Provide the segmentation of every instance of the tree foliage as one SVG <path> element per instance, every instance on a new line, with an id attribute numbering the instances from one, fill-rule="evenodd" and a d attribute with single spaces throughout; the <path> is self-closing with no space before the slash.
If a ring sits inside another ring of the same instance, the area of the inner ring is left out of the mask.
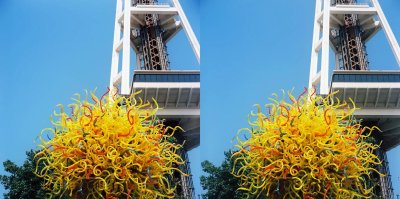
<path id="1" fill-rule="evenodd" d="M 240 179 L 234 177 L 231 173 L 234 159 L 230 159 L 232 152 L 228 151 L 224 152 L 225 158 L 221 165 L 222 166 L 216 166 L 208 160 L 202 162 L 201 165 L 204 172 L 208 174 L 207 176 L 201 176 L 200 181 L 201 179 L 201 185 L 203 189 L 207 191 L 205 194 L 202 194 L 202 198 L 207 199 L 239 199 L 244 197 L 244 192 L 237 190 L 240 186 Z"/>
<path id="2" fill-rule="evenodd" d="M 36 161 L 34 159 L 35 151 L 31 150 L 26 152 L 27 158 L 22 166 L 18 166 L 13 162 L 9 160 L 3 161 L 4 169 L 7 172 L 11 175 L 0 175 L 0 182 L 5 188 L 8 192 L 4 193 L 4 199 L 23 199 L 27 198 L 36 199 L 40 199 L 45 198 L 45 196 L 48 192 L 42 189 L 41 186 L 43 180 L 35 175 L 34 173 L 36 165 Z"/>

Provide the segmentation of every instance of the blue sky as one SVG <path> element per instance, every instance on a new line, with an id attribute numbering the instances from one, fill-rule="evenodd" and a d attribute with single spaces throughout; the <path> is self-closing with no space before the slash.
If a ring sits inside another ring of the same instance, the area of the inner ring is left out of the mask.
<path id="1" fill-rule="evenodd" d="M 201 173 L 200 162 L 207 159 L 218 165 L 224 158 L 223 152 L 232 147 L 232 140 L 238 129 L 247 126 L 247 117 L 254 104 L 265 104 L 272 93 L 294 88 L 297 94 L 308 84 L 308 79 L 315 1 L 275 1 L 255 0 L 251 1 L 235 0 L 202 0 L 201 5 L 199 0 L 180 0 L 201 44 L 202 61 L 201 66 L 201 74 L 202 99 L 201 106 L 201 146 L 190 152 L 190 156 L 197 194 L 201 192 L 198 178 Z M 68 104 L 72 95 L 85 89 L 91 90 L 97 87 L 99 92 L 105 90 L 109 80 L 114 23 L 115 1 L 109 0 L 17 0 L 0 0 L 0 88 L 3 92 L 0 96 L 0 132 L 3 137 L 0 142 L 0 162 L 9 159 L 21 164 L 25 158 L 25 151 L 35 147 L 34 139 L 43 128 L 50 126 L 49 117 L 57 104 Z M 168 45 L 172 69 L 200 69 L 183 32 L 181 32 Z M 372 69 L 399 69 L 385 40 L 384 34 L 380 32 L 367 46 Z M 400 2 L 396 0 L 385 0 L 380 2 L 396 37 L 400 40 Z M 400 171 L 395 169 L 400 167 L 400 147 L 388 152 L 395 191 L 400 194 Z M 201 40 L 200 37 L 200 19 L 201 21 Z M 1 164 L 0 173 L 4 174 Z M 0 194 L 4 191 L 1 186 Z"/>

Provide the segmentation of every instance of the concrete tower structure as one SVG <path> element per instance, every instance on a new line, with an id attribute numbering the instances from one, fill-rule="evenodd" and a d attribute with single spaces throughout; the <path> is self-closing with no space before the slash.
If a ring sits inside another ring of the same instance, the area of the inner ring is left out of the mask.
<path id="1" fill-rule="evenodd" d="M 176 133 L 176 137 L 179 142 L 184 143 L 184 149 L 179 152 L 186 163 L 180 169 L 186 173 L 190 174 L 190 165 L 186 152 L 200 145 L 200 72 L 196 70 L 171 70 L 166 45 L 180 30 L 184 30 L 195 56 L 200 64 L 200 45 L 178 0 L 163 1 L 153 0 L 117 0 L 115 22 L 114 38 L 110 79 L 110 88 L 118 88 L 121 95 L 128 95 L 137 91 L 143 91 L 135 97 L 151 102 L 153 98 L 157 101 L 159 109 L 157 116 L 171 126 L 178 125 L 184 129 L 185 133 Z M 184 176 L 177 173 L 175 177 L 178 195 L 186 199 L 195 198 L 194 188 L 191 176 Z M 131 50 L 136 57 L 136 63 L 131 63 Z"/>
<path id="2" fill-rule="evenodd" d="M 387 159 L 386 152 L 400 144 L 400 70 L 374 70 L 369 65 L 365 44 L 380 30 L 384 31 L 395 58 L 400 66 L 400 48 L 385 16 L 377 0 L 328 0 L 316 0 L 316 6 L 314 24 L 314 28 L 309 81 L 309 88 L 316 87 L 318 95 L 326 95 L 332 92 L 340 91 L 336 96 L 342 101 L 348 101 L 350 97 L 360 109 L 355 112 L 355 116 L 362 121 L 362 125 L 377 125 L 383 132 L 374 134 L 375 141 L 383 143 L 376 153 L 383 161 L 383 165 L 377 169 L 388 175 L 384 177 L 375 176 L 379 185 L 374 192 L 382 198 L 394 198 Z M 333 50 L 335 57 L 335 69 L 330 72 L 329 61 L 330 50 Z"/>

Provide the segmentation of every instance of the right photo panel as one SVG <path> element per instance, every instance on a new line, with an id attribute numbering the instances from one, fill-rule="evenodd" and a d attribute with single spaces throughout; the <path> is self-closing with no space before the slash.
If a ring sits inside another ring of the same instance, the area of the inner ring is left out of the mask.
<path id="1" fill-rule="evenodd" d="M 201 124 L 200 165 L 192 167 L 197 198 L 220 199 L 259 198 L 263 199 L 300 198 L 304 199 L 351 198 L 374 198 L 395 199 L 400 197 L 400 70 L 400 2 L 395 0 L 363 0 L 253 1 L 217 1 L 203 0 L 201 4 L 202 65 Z"/>

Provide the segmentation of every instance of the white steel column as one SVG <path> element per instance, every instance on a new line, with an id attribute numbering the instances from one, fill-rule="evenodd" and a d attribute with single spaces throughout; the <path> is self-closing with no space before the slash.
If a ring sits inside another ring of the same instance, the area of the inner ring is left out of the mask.
<path id="1" fill-rule="evenodd" d="M 378 2 L 378 0 L 372 0 L 372 3 L 378 14 L 378 16 L 381 22 L 381 24 L 387 39 L 390 45 L 394 55 L 400 67 L 400 48 L 396 39 L 393 33 L 385 16 Z"/>
<path id="2" fill-rule="evenodd" d="M 112 61 L 111 66 L 110 79 L 109 88 L 112 89 L 114 88 L 114 77 L 115 79 L 118 73 L 119 57 L 119 55 L 118 44 L 120 40 L 120 35 L 121 27 L 119 22 L 118 21 L 119 16 L 122 14 L 122 0 L 117 0 L 116 9 L 115 19 L 114 32 L 113 46 L 112 53 Z"/>
<path id="3" fill-rule="evenodd" d="M 182 22 L 183 29 L 184 29 L 187 36 L 194 52 L 197 59 L 198 63 L 200 63 L 200 45 L 196 37 L 182 8 L 179 2 L 179 0 L 173 0 L 174 7 L 176 8 L 179 16 Z"/>
<path id="4" fill-rule="evenodd" d="M 122 95 L 126 95 L 130 94 L 130 86 L 129 88 L 130 78 L 130 37 L 131 31 L 130 24 L 131 14 L 130 10 L 131 0 L 124 0 L 124 18 L 123 25 L 124 23 L 123 35 L 123 39 L 122 37 L 123 43 L 122 66 L 121 75 L 122 75 L 121 80 L 121 93 Z"/>
<path id="5" fill-rule="evenodd" d="M 308 87 L 310 91 L 312 88 L 314 83 L 313 81 L 315 78 L 317 74 L 318 64 L 318 60 L 319 48 L 317 48 L 317 45 L 320 38 L 320 30 L 321 25 L 318 20 L 319 16 L 323 13 L 321 13 L 322 0 L 316 0 L 315 16 L 314 23 L 313 37 L 312 41 L 311 58 L 310 68 L 309 83 Z"/>
<path id="6" fill-rule="evenodd" d="M 329 92 L 328 82 L 329 70 L 329 53 L 330 43 L 329 39 L 330 29 L 330 0 L 324 0 L 323 13 L 323 24 L 322 37 L 321 62 L 321 66 L 320 73 L 321 77 L 320 84 L 320 94 L 323 95 L 327 95 Z"/>
<path id="7" fill-rule="evenodd" d="M 135 51 L 136 55 L 136 70 L 141 70 L 141 58 L 140 60 L 141 54 L 140 56 L 139 52 Z"/>

